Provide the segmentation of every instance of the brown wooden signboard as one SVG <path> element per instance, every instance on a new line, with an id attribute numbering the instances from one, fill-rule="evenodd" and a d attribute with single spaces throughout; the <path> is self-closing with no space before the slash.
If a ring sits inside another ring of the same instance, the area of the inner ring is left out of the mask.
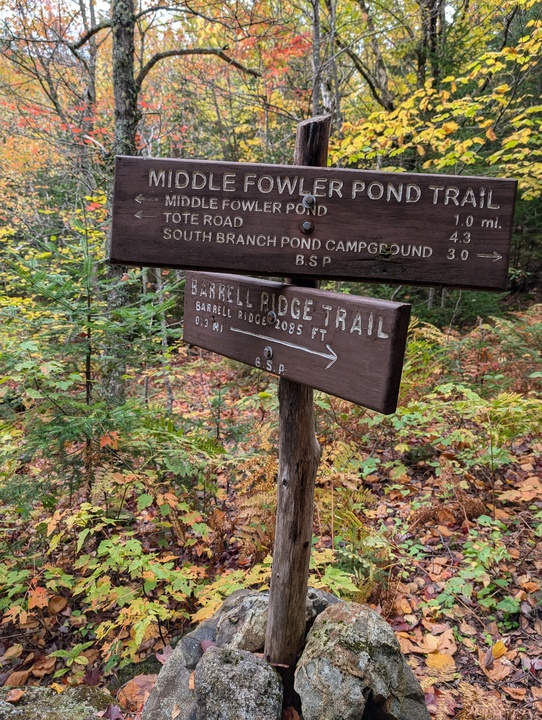
<path id="1" fill-rule="evenodd" d="M 499 290 L 506 288 L 516 187 L 516 181 L 488 178 L 360 171 L 327 168 L 126 157 L 117 157 L 110 256 L 111 262 L 281 276 L 302 276 Z"/>
<path id="2" fill-rule="evenodd" d="M 184 329 L 185 341 L 295 381 L 300 382 L 383 413 L 393 413 L 396 408 L 411 306 L 405 304 L 323 291 L 233 275 L 188 272 L 186 279 Z"/>

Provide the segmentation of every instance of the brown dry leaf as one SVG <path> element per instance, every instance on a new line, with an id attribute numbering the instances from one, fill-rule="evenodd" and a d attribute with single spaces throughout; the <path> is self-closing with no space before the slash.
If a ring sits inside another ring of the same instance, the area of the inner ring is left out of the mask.
<path id="1" fill-rule="evenodd" d="M 412 614 L 412 608 L 408 600 L 404 597 L 400 597 L 395 600 L 394 606 L 396 610 L 399 615 Z"/>
<path id="2" fill-rule="evenodd" d="M 48 610 L 50 614 L 54 615 L 58 614 L 64 610 L 68 606 L 68 601 L 64 596 L 57 595 L 50 598 L 48 602 Z"/>
<path id="3" fill-rule="evenodd" d="M 299 715 L 295 709 L 295 708 L 291 707 L 288 707 L 282 710 L 282 716 L 281 720 L 299 720 Z"/>
<path id="4" fill-rule="evenodd" d="M 397 637 L 401 650 L 402 654 L 409 654 L 415 652 L 419 652 L 418 648 L 409 638 L 406 633 L 399 633 Z"/>
<path id="5" fill-rule="evenodd" d="M 445 537 L 452 537 L 455 533 L 446 526 L 444 525 L 438 525 L 437 528 L 440 534 Z"/>
<path id="6" fill-rule="evenodd" d="M 526 695 L 526 688 L 506 686 L 503 687 L 504 692 L 512 698 L 516 700 L 524 701 Z"/>
<path id="7" fill-rule="evenodd" d="M 439 650 L 444 653 L 451 655 L 455 654 L 457 650 L 457 645 L 455 641 L 453 629 L 449 628 L 442 633 L 440 637 L 440 641 Z"/>
<path id="8" fill-rule="evenodd" d="M 454 658 L 450 655 L 445 653 L 431 653 L 427 656 L 426 661 L 426 666 L 432 669 L 443 670 L 448 670 L 446 671 L 454 670 L 456 666 Z"/>
<path id="9" fill-rule="evenodd" d="M 171 716 L 172 720 L 174 720 L 180 715 L 181 711 L 181 709 L 177 702 L 175 702 L 172 711 Z"/>
<path id="10" fill-rule="evenodd" d="M 538 712 L 542 712 L 542 687 L 531 686 L 530 690 L 534 700 L 536 701 L 533 706 Z"/>
<path id="11" fill-rule="evenodd" d="M 475 641 L 471 638 L 466 637 L 461 640 L 463 641 L 462 642 L 463 646 L 467 648 L 468 650 L 473 652 L 477 650 L 477 645 Z"/>
<path id="12" fill-rule="evenodd" d="M 33 630 L 39 627 L 40 623 L 38 619 L 31 613 L 21 612 L 20 616 L 20 620 L 18 624 L 19 629 L 24 630 Z"/>
<path id="13" fill-rule="evenodd" d="M 500 639 L 492 646 L 491 650 L 493 658 L 497 659 L 505 655 L 507 651 L 506 645 Z"/>
<path id="14" fill-rule="evenodd" d="M 431 621 L 425 618 L 422 621 L 422 625 L 433 635 L 439 635 L 450 629 L 449 623 L 443 622 L 439 623 Z"/>
<path id="15" fill-rule="evenodd" d="M 423 652 L 432 653 L 436 652 L 439 648 L 441 639 L 431 634 L 426 634 L 423 638 L 423 643 L 419 645 Z"/>
<path id="16" fill-rule="evenodd" d="M 195 674 L 196 673 L 192 672 L 189 678 L 189 680 L 188 685 L 190 690 L 194 690 L 195 688 Z"/>
<path id="17" fill-rule="evenodd" d="M 10 659 L 14 659 L 20 657 L 22 654 L 24 649 L 22 644 L 14 644 L 5 652 L 0 661 L 4 661 Z"/>
<path id="18" fill-rule="evenodd" d="M 8 692 L 5 698 L 6 701 L 12 703 L 16 703 L 25 695 L 25 691 L 18 689 L 13 689 Z"/>
<path id="19" fill-rule="evenodd" d="M 480 667 L 486 676 L 493 682 L 500 682 L 510 675 L 513 669 L 513 667 L 507 662 L 499 658 L 494 660 L 489 667 L 486 667 L 486 653 L 482 650 L 478 648 L 478 654 Z"/>
<path id="20" fill-rule="evenodd" d="M 42 678 L 46 675 L 50 674 L 54 671 L 56 662 L 56 658 L 49 656 L 42 658 L 38 659 L 31 667 L 31 672 L 34 677 Z"/>
<path id="21" fill-rule="evenodd" d="M 449 508 L 445 507 L 440 507 L 437 509 L 436 516 L 438 521 L 440 525 L 451 525 L 455 524 L 456 520 L 454 514 Z"/>
<path id="22" fill-rule="evenodd" d="M 459 629 L 463 634 L 470 635 L 477 635 L 477 631 L 475 627 L 472 626 L 465 622 L 463 622 L 459 625 Z"/>
<path id="23" fill-rule="evenodd" d="M 21 671 L 16 671 L 10 674 L 4 684 L 6 686 L 17 687 L 24 686 L 27 682 L 30 675 L 30 670 L 25 670 Z"/>
<path id="24" fill-rule="evenodd" d="M 117 695 L 117 699 L 122 709 L 132 712 L 136 711 L 143 705 L 154 686 L 156 682 L 157 675 L 140 675 L 135 677 L 123 686 L 119 691 Z"/>

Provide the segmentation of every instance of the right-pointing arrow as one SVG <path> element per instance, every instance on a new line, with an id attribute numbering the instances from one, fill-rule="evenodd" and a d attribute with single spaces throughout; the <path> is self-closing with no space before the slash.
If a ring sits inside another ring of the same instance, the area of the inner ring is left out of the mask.
<path id="1" fill-rule="evenodd" d="M 484 254 L 478 253 L 476 257 L 492 259 L 493 261 L 494 262 L 502 259 L 504 257 L 497 252 L 495 250 L 493 253 L 489 254 Z"/>
<path id="2" fill-rule="evenodd" d="M 328 343 L 326 346 L 328 353 L 318 351 L 299 345 L 272 337 L 254 333 L 246 330 L 230 327 L 231 331 L 271 342 L 277 343 L 291 348 L 322 357 L 330 361 L 326 366 L 325 370 L 329 368 L 336 362 L 338 356 Z"/>

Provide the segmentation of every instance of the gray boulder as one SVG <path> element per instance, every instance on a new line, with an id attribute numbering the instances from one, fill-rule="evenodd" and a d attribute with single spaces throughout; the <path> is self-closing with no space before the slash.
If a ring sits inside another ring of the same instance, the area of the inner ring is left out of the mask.
<path id="1" fill-rule="evenodd" d="M 280 720 L 282 712 L 282 683 L 277 673 L 269 664 L 259 657 L 247 651 L 229 648 L 210 647 L 196 667 L 194 678 L 195 695 L 197 699 L 197 709 L 196 720 Z"/>
<path id="2" fill-rule="evenodd" d="M 244 591 L 246 594 L 235 593 L 224 602 L 217 616 L 216 637 L 216 644 L 220 647 L 236 648 L 254 652 L 263 651 L 267 621 L 269 598 L 269 593 L 250 592 Z"/>
<path id="3" fill-rule="evenodd" d="M 352 603 L 345 604 L 329 593 L 311 589 L 308 594 L 306 614 L 309 631 L 307 642 L 296 672 L 295 688 L 301 698 L 304 720 L 360 720 L 363 716 L 375 720 L 429 720 L 422 690 L 401 653 L 392 629 L 380 616 L 368 608 Z M 282 687 L 280 677 L 270 665 L 253 653 L 263 650 L 269 599 L 268 593 L 241 590 L 228 597 L 215 615 L 182 638 L 159 674 L 157 682 L 143 710 L 142 720 L 250 720 L 274 720 L 281 715 Z"/>
<path id="4" fill-rule="evenodd" d="M 39 687 L 29 687 L 19 688 L 25 692 L 19 701 L 15 703 L 6 702 L 5 698 L 11 688 L 0 688 L 0 720 L 95 720 L 97 711 L 106 710 L 109 705 L 115 704 L 113 697 L 108 693 L 102 690 L 85 686 L 78 686 L 59 693 L 49 688 Z"/>
<path id="5" fill-rule="evenodd" d="M 402 654 L 393 630 L 378 614 L 367 607 L 352 603 L 332 604 L 317 617 L 308 635 L 306 645 L 296 669 L 295 688 L 301 699 L 304 720 L 360 720 L 363 716 L 375 720 L 430 720 L 425 704 L 423 692 Z"/>

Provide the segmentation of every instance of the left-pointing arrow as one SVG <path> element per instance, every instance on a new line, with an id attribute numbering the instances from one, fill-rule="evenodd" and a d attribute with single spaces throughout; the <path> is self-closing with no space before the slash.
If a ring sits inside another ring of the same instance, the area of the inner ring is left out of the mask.
<path id="1" fill-rule="evenodd" d="M 135 213 L 135 217 L 141 220 L 145 218 L 154 218 L 158 216 L 156 215 L 144 214 L 143 211 L 138 211 L 140 212 Z"/>
<path id="2" fill-rule="evenodd" d="M 330 360 L 325 369 L 330 368 L 335 363 L 338 358 L 337 355 L 328 343 L 326 347 L 329 352 L 327 353 L 314 350 L 295 344 L 275 338 L 254 333 L 244 330 L 231 327 L 231 331 L 282 345 L 305 352 L 325 358 Z"/>
<path id="3" fill-rule="evenodd" d="M 156 202 L 158 201 L 158 197 L 146 197 L 142 194 L 139 194 L 134 198 L 137 203 L 141 204 L 144 202 Z"/>

